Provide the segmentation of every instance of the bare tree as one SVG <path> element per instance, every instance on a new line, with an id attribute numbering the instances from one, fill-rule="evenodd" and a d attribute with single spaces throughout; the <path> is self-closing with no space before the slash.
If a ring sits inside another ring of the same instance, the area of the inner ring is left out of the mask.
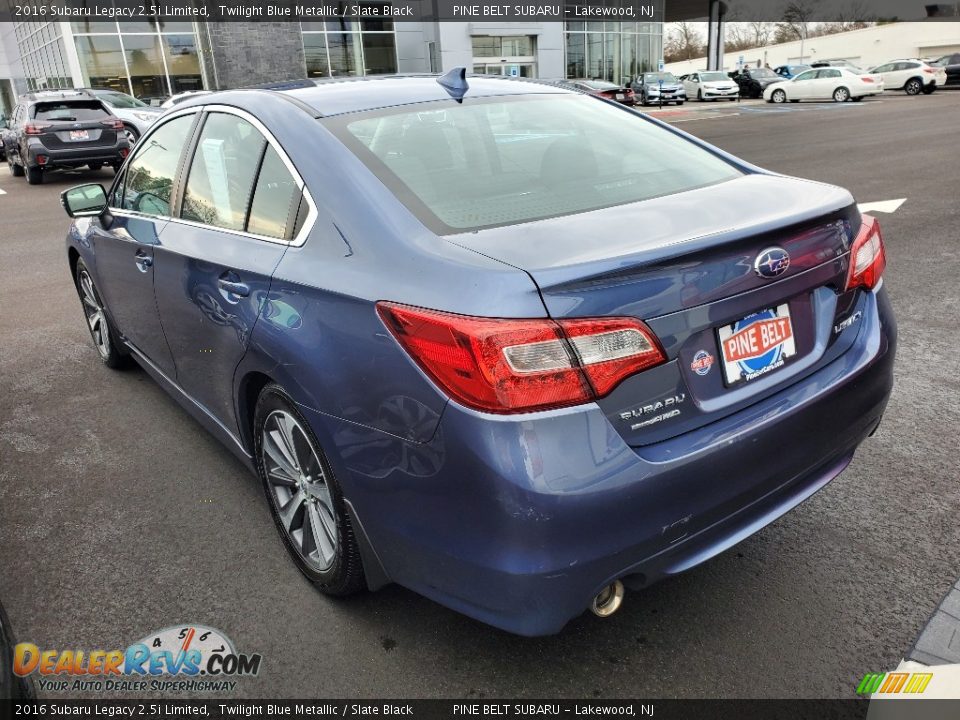
<path id="1" fill-rule="evenodd" d="M 664 61 L 673 62 L 703 57 L 706 53 L 704 39 L 698 23 L 682 21 L 672 24 L 664 41 Z"/>

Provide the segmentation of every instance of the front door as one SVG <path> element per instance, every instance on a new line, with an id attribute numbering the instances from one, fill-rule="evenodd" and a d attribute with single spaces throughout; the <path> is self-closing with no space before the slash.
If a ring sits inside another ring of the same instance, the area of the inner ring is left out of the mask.
<path id="1" fill-rule="evenodd" d="M 97 280 L 107 308 L 123 337 L 172 379 L 174 373 L 174 363 L 158 316 L 154 294 L 156 250 L 161 246 L 161 235 L 169 220 L 173 188 L 183 151 L 191 135 L 196 116 L 192 114 L 174 118 L 160 126 L 140 143 L 110 196 L 111 218 L 109 222 L 94 221 L 93 241 Z"/>

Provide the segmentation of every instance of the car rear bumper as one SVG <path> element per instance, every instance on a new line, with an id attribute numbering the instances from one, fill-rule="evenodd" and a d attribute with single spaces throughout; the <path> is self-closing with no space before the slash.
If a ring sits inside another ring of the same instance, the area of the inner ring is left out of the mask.
<path id="1" fill-rule="evenodd" d="M 614 578 L 639 587 L 692 567 L 731 547 L 790 510 L 836 477 L 852 459 L 855 448 L 878 427 L 892 387 L 897 328 L 883 289 L 868 295 L 857 340 L 848 352 L 803 380 L 731 416 L 671 440 L 640 448 L 628 447 L 596 405 L 518 416 L 490 416 L 449 404 L 430 446 L 433 467 L 413 469 L 408 459 L 386 472 L 352 474 L 347 492 L 388 575 L 394 581 L 479 620 L 521 635 L 553 634 L 586 609 L 591 599 Z"/>
<path id="2" fill-rule="evenodd" d="M 123 150 L 129 150 L 129 146 L 125 142 L 114 145 L 99 147 L 89 147 L 81 149 L 51 149 L 39 143 L 30 143 L 27 156 L 27 164 L 31 166 L 42 166 L 38 159 L 41 155 L 47 158 L 42 164 L 43 168 L 62 167 L 75 167 L 93 163 L 122 163 L 124 159 Z"/>

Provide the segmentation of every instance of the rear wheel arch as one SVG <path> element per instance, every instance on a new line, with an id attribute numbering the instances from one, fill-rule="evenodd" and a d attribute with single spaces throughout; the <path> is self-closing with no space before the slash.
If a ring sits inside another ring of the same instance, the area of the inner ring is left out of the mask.
<path id="1" fill-rule="evenodd" d="M 264 388 L 271 384 L 275 384 L 275 380 L 261 371 L 250 371 L 243 376 L 238 385 L 237 395 L 238 426 L 241 433 L 241 440 L 245 450 L 253 454 L 255 447 L 255 418 L 257 401 Z"/>

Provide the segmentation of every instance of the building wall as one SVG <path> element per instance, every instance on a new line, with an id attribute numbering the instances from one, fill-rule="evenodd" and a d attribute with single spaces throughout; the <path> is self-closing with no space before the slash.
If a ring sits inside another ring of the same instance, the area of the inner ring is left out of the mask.
<path id="1" fill-rule="evenodd" d="M 15 104 L 16 97 L 21 91 L 23 73 L 19 61 L 19 57 L 13 23 L 0 23 L 0 114 L 9 117 Z"/>
<path id="2" fill-rule="evenodd" d="M 210 89 L 228 89 L 270 82 L 303 78 L 306 72 L 303 43 L 299 24 L 293 23 L 256 21 L 252 22 L 212 22 L 201 24 L 199 28 L 204 55 L 209 58 L 208 69 L 212 62 L 212 74 L 208 71 L 207 79 Z"/>
<path id="3" fill-rule="evenodd" d="M 801 43 L 798 41 L 749 50 L 725 53 L 722 68 L 728 71 L 736 69 L 741 54 L 745 63 L 753 66 L 767 64 L 773 67 L 784 64 L 830 59 L 845 59 L 865 69 L 873 67 L 893 59 L 943 55 L 960 50 L 960 28 L 956 22 L 927 21 L 896 23 L 871 27 L 844 33 L 807 39 L 803 44 L 801 61 Z M 706 69 L 706 58 L 699 58 L 689 61 L 670 63 L 667 69 L 679 75 Z"/>

